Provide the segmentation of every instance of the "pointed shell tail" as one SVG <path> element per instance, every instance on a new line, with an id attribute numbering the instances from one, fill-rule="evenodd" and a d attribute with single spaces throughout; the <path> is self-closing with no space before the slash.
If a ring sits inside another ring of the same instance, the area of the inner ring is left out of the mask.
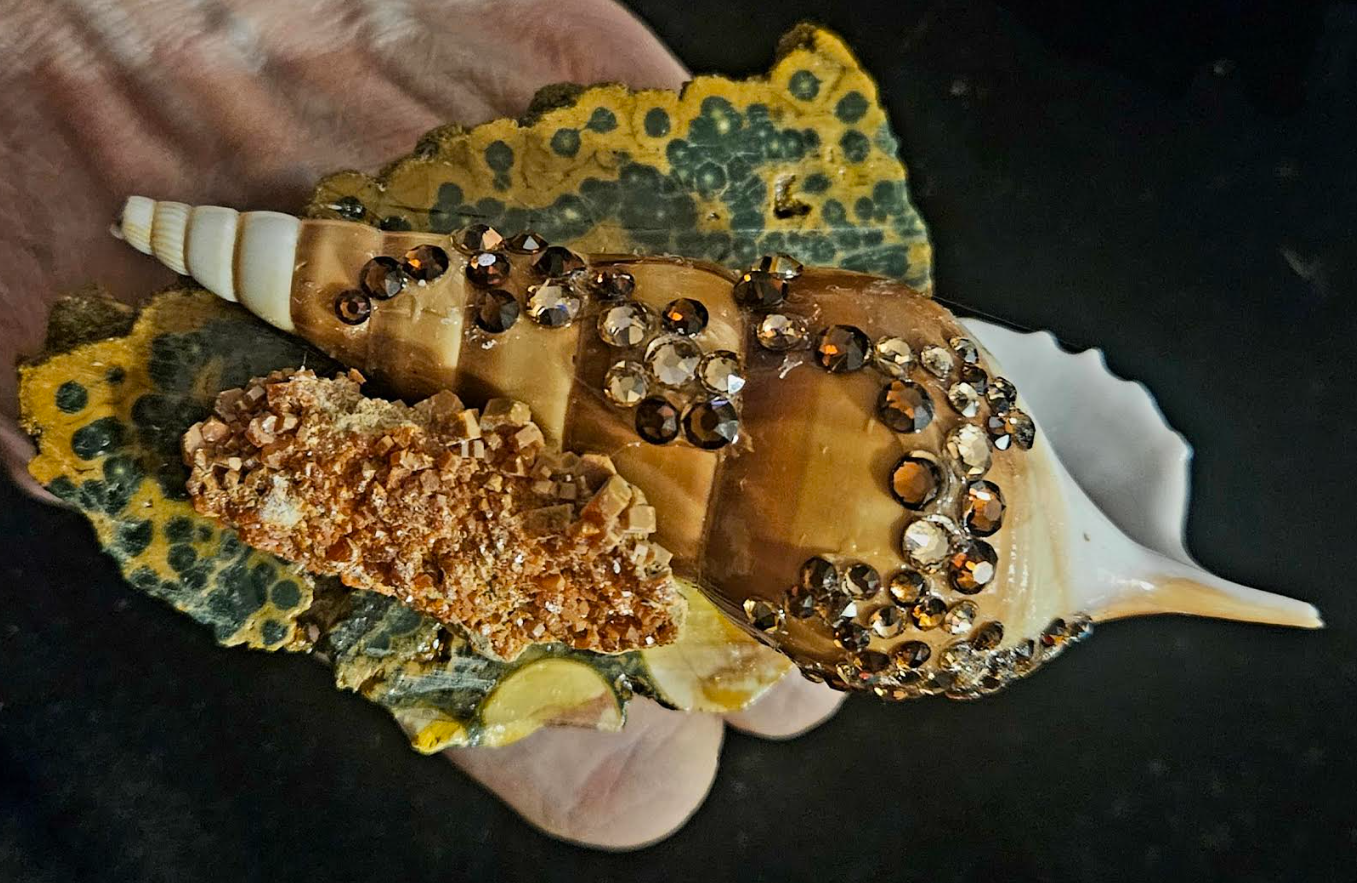
<path id="1" fill-rule="evenodd" d="M 1199 569 L 1186 567 L 1163 558 L 1164 568 L 1162 574 L 1141 580 L 1130 580 L 1123 584 L 1121 593 L 1109 599 L 1103 608 L 1094 613 L 1094 619 L 1100 621 L 1131 617 L 1164 614 L 1179 614 L 1309 629 L 1324 628 L 1324 622 L 1317 608 L 1304 601 L 1230 582 Z"/>

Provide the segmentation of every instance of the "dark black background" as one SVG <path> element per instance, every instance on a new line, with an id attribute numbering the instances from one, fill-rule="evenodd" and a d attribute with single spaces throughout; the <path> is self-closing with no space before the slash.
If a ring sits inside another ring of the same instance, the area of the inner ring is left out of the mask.
<path id="1" fill-rule="evenodd" d="M 976 2 L 790 2 L 642 0 L 633 4 L 694 71 L 747 74 L 767 68 L 778 35 L 802 18 L 816 18 L 844 33 L 880 82 L 911 170 L 913 192 L 935 236 L 939 294 L 1024 326 L 1049 328 L 1076 346 L 1102 345 L 1114 371 L 1144 380 L 1197 450 L 1189 534 L 1192 550 L 1218 573 L 1316 601 L 1331 626 L 1320 634 L 1178 618 L 1114 624 L 1039 676 L 981 703 L 924 702 L 895 707 L 855 698 L 830 724 L 788 745 L 729 735 L 716 788 L 694 819 L 672 839 L 639 855 L 605 855 L 561 844 L 533 831 L 443 761 L 416 756 L 382 710 L 331 688 L 326 671 L 305 660 L 218 649 L 203 629 L 120 584 L 81 519 L 0 490 L 0 879 L 577 879 L 1216 880 L 1352 880 L 1357 873 L 1357 763 L 1354 759 L 1354 512 L 1354 297 L 1357 293 L 1357 8 L 1350 4 L 1099 2 L 1059 9 Z"/>

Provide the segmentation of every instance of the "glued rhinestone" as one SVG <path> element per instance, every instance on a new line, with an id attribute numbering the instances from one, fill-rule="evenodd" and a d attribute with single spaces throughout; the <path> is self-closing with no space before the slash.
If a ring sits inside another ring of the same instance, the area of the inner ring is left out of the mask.
<path id="1" fill-rule="evenodd" d="M 869 623 L 873 632 L 881 638 L 890 638 L 898 636 L 906 626 L 906 616 L 899 608 L 893 605 L 888 605 L 877 610 L 871 615 Z"/>
<path id="2" fill-rule="evenodd" d="M 805 322 L 801 317 L 783 314 L 769 314 L 761 320 L 757 333 L 757 340 L 763 348 L 776 352 L 788 351 L 802 345 L 806 339 L 808 331 Z"/>
<path id="3" fill-rule="evenodd" d="M 508 280 L 511 268 L 510 262 L 506 256 L 498 252 L 487 252 L 477 252 L 471 256 L 466 268 L 467 279 L 475 285 L 482 287 L 496 287 L 502 285 Z"/>
<path id="4" fill-rule="evenodd" d="M 840 623 L 834 627 L 833 634 L 834 643 L 841 648 L 851 652 L 866 649 L 871 639 L 871 634 L 867 629 L 855 622 L 848 620 Z"/>
<path id="5" fill-rule="evenodd" d="M 963 522 L 971 534 L 981 537 L 990 536 L 1001 528 L 1006 507 L 999 487 L 990 481 L 975 481 L 968 486 L 964 497 L 962 514 Z"/>
<path id="6" fill-rule="evenodd" d="M 741 308 L 760 311 L 773 309 L 782 303 L 785 299 L 788 286 L 786 280 L 758 270 L 751 270 L 743 275 L 733 288 L 733 296 L 736 303 Z"/>
<path id="7" fill-rule="evenodd" d="M 673 333 L 691 337 L 706 329 L 709 316 L 707 308 L 699 301 L 689 298 L 679 298 L 670 302 L 661 312 L 661 323 L 665 330 Z"/>
<path id="8" fill-rule="evenodd" d="M 743 606 L 747 621 L 756 629 L 762 632 L 769 633 L 778 631 L 783 626 L 783 610 L 762 599 L 749 598 L 744 601 Z"/>
<path id="9" fill-rule="evenodd" d="M 871 342 L 865 333 L 856 327 L 848 325 L 832 325 L 822 331 L 818 338 L 815 352 L 817 361 L 823 368 L 831 373 L 847 373 L 857 371 L 863 368 L 871 356 Z"/>
<path id="10" fill-rule="evenodd" d="M 979 351 L 975 344 L 969 339 L 962 337 L 954 337 L 949 340 L 949 345 L 963 363 L 975 365 L 979 360 Z"/>
<path id="11" fill-rule="evenodd" d="M 604 342 L 612 346 L 625 348 L 640 345 L 649 334 L 652 327 L 653 317 L 649 310 L 639 303 L 628 302 L 604 309 L 599 315 L 597 324 L 599 335 Z"/>
<path id="12" fill-rule="evenodd" d="M 973 424 L 964 424 L 950 434 L 947 441 L 947 452 L 967 476 L 977 478 L 983 475 L 991 466 L 991 455 L 989 443 L 983 431 Z"/>
<path id="13" fill-rule="evenodd" d="M 368 319 L 372 311 L 372 303 L 370 298 L 362 292 L 355 289 L 351 289 L 341 292 L 335 299 L 335 312 L 340 321 L 349 325 L 360 325 Z"/>
<path id="14" fill-rule="evenodd" d="M 970 631 L 978 614 L 978 608 L 974 602 L 967 600 L 962 600 L 952 605 L 944 618 L 943 627 L 948 633 L 955 635 L 963 635 Z"/>
<path id="15" fill-rule="evenodd" d="M 799 575 L 800 585 L 816 596 L 823 596 L 838 590 L 840 583 L 840 576 L 835 565 L 824 557 L 816 556 L 806 560 L 801 566 Z"/>
<path id="16" fill-rule="evenodd" d="M 581 308 L 581 300 L 564 285 L 554 282 L 528 287 L 527 312 L 534 322 L 545 327 L 558 328 L 567 326 L 573 322 Z"/>
<path id="17" fill-rule="evenodd" d="M 586 293 L 600 301 L 615 301 L 630 298 L 635 289 L 635 280 L 633 275 L 618 267 L 602 267 L 589 269 L 573 275 L 581 279 L 581 286 Z"/>
<path id="18" fill-rule="evenodd" d="M 786 614 L 796 619 L 806 619 L 815 615 L 816 609 L 816 600 L 811 591 L 801 586 L 794 586 L 786 592 L 783 605 Z"/>
<path id="19" fill-rule="evenodd" d="M 868 649 L 855 653 L 852 658 L 854 664 L 860 671 L 864 678 L 882 673 L 887 670 L 891 664 L 890 657 L 880 651 Z"/>
<path id="20" fill-rule="evenodd" d="M 950 522 L 938 515 L 913 521 L 904 531 L 902 541 L 902 549 L 906 556 L 916 563 L 925 566 L 937 564 L 945 559 L 950 545 L 950 535 L 947 526 Z"/>
<path id="21" fill-rule="evenodd" d="M 501 289 L 493 289 L 480 293 L 474 323 L 482 330 L 488 333 L 497 334 L 506 331 L 514 325 L 520 315 L 520 306 L 512 294 Z"/>
<path id="22" fill-rule="evenodd" d="M 902 337 L 884 336 L 876 341 L 873 351 L 873 363 L 877 370 L 890 377 L 903 378 L 914 362 L 914 355 L 910 346 Z"/>
<path id="23" fill-rule="evenodd" d="M 956 590 L 964 594 L 976 594 L 992 581 L 996 573 L 997 553 L 988 543 L 978 540 L 961 542 L 952 552 L 948 560 L 948 573 L 951 584 Z"/>
<path id="24" fill-rule="evenodd" d="M 686 439 L 695 446 L 707 450 L 718 450 L 738 440 L 740 426 L 738 412 L 729 400 L 720 398 L 710 400 L 696 403 L 689 407 L 683 416 L 682 421 Z"/>
<path id="25" fill-rule="evenodd" d="M 891 429 L 903 433 L 920 432 L 932 422 L 934 411 L 932 401 L 922 386 L 907 380 L 894 380 L 884 386 L 878 396 L 877 413 L 882 422 Z"/>
<path id="26" fill-rule="evenodd" d="M 971 384 L 964 382 L 953 383 L 948 392 L 948 399 L 953 408 L 959 413 L 966 417 L 973 417 L 978 414 L 980 403 L 980 395 Z"/>
<path id="27" fill-rule="evenodd" d="M 447 270 L 450 262 L 446 251 L 437 246 L 424 244 L 416 246 L 407 251 L 403 258 L 402 269 L 409 278 L 417 282 L 427 282 L 435 280 Z"/>
<path id="28" fill-rule="evenodd" d="M 1005 416 L 1008 426 L 1009 432 L 1017 446 L 1024 450 L 1030 450 L 1035 440 L 1036 429 L 1033 421 L 1026 413 L 1016 408 L 1011 408 Z"/>
<path id="29" fill-rule="evenodd" d="M 816 600 L 816 611 L 831 625 L 839 622 L 856 618 L 858 611 L 858 604 L 841 591 L 836 590 Z"/>
<path id="30" fill-rule="evenodd" d="M 924 595 L 909 608 L 909 618 L 914 627 L 920 630 L 930 630 L 937 627 L 943 622 L 947 609 L 947 605 L 940 597 L 933 595 Z"/>
<path id="31" fill-rule="evenodd" d="M 394 297 L 402 292 L 408 280 L 401 268 L 400 262 L 390 256 L 377 256 L 368 261 L 360 271 L 359 278 L 360 288 L 370 298 L 376 300 L 385 300 Z"/>
<path id="32" fill-rule="evenodd" d="M 752 269 L 758 272 L 789 281 L 794 279 L 801 275 L 804 269 L 804 265 L 789 255 L 782 253 L 762 257 Z"/>
<path id="33" fill-rule="evenodd" d="M 606 397 L 615 405 L 626 408 L 636 407 L 649 393 L 649 378 L 643 365 L 634 361 L 622 361 L 613 365 L 605 375 L 603 387 Z"/>
<path id="34" fill-rule="evenodd" d="M 881 585 L 880 577 L 876 569 L 864 563 L 854 563 L 846 569 L 842 584 L 843 589 L 854 599 L 861 600 L 872 598 L 879 592 Z"/>
<path id="35" fill-rule="evenodd" d="M 507 241 L 506 245 L 510 251 L 521 254 L 536 254 L 548 246 L 546 240 L 536 233 L 529 230 L 520 232 Z"/>
<path id="36" fill-rule="evenodd" d="M 908 641 L 897 646 L 891 654 L 898 667 L 909 669 L 917 669 L 926 663 L 931 655 L 931 648 L 927 643 L 920 641 Z"/>
<path id="37" fill-rule="evenodd" d="M 697 369 L 697 375 L 703 386 L 711 392 L 732 396 L 738 394 L 745 384 L 745 378 L 741 370 L 738 357 L 735 353 L 725 350 L 716 350 L 704 356 Z"/>
<path id="38" fill-rule="evenodd" d="M 1056 618 L 1044 629 L 1040 637 L 1042 645 L 1049 648 L 1062 645 L 1068 640 L 1068 629 L 1065 620 L 1061 618 Z"/>
<path id="39" fill-rule="evenodd" d="M 926 584 L 925 579 L 922 574 L 910 569 L 903 569 L 896 572 L 891 578 L 888 585 L 890 595 L 898 604 L 909 606 L 916 602 L 924 593 Z"/>
<path id="40" fill-rule="evenodd" d="M 954 361 L 952 354 L 945 348 L 934 345 L 926 346 L 921 352 L 920 357 L 921 364 L 931 373 L 940 378 L 945 378 L 953 371 Z"/>
<path id="41" fill-rule="evenodd" d="M 1016 387 L 1006 378 L 997 376 L 990 379 L 985 394 L 991 409 L 997 413 L 1004 413 L 1016 404 L 1017 392 Z"/>
<path id="42" fill-rule="evenodd" d="M 977 365 L 971 364 L 962 364 L 960 371 L 960 378 L 963 383 L 968 383 L 979 395 L 984 396 L 988 390 L 989 379 L 987 373 Z"/>
<path id="43" fill-rule="evenodd" d="M 693 380 L 702 357 L 701 350 L 697 344 L 686 338 L 675 336 L 658 338 L 649 345 L 646 352 L 645 361 L 652 374 L 660 384 L 672 387 L 680 387 Z"/>
<path id="44" fill-rule="evenodd" d="M 636 406 L 635 425 L 638 435 L 645 441 L 652 444 L 661 445 L 674 441 L 680 433 L 680 417 L 678 409 L 664 397 L 652 395 L 644 399 Z"/>
<path id="45" fill-rule="evenodd" d="M 969 641 L 973 649 L 980 651 L 996 650 L 1002 641 L 1004 633 L 1003 625 L 997 621 L 991 621 L 979 627 Z"/>
<path id="46" fill-rule="evenodd" d="M 575 271 L 584 269 L 585 263 L 583 259 L 565 247 L 559 246 L 549 246 L 540 251 L 532 262 L 533 270 L 540 275 L 549 278 L 557 278 L 566 276 Z"/>
<path id="47" fill-rule="evenodd" d="M 474 224 L 467 227 L 452 237 L 453 244 L 458 250 L 468 254 L 474 254 L 480 252 L 494 251 L 500 248 L 504 243 L 503 237 L 493 228 L 485 224 Z"/>
<path id="48" fill-rule="evenodd" d="M 954 672 L 968 674 L 974 674 L 977 663 L 972 646 L 967 642 L 963 640 L 954 642 L 944 648 L 939 654 L 938 663 L 939 667 Z"/>
<path id="49" fill-rule="evenodd" d="M 936 464 L 930 460 L 917 455 L 905 455 L 893 468 L 890 478 L 890 489 L 892 494 L 905 508 L 916 511 L 923 509 L 936 498 L 943 485 L 941 473 Z"/>

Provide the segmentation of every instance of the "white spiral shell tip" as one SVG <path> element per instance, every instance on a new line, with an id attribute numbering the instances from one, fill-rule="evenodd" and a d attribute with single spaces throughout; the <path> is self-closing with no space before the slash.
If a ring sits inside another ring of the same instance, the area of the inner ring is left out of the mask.
<path id="1" fill-rule="evenodd" d="M 153 254 L 151 239 L 154 223 L 156 201 L 142 196 L 130 196 L 124 205 L 119 220 L 120 237 L 142 253 Z"/>

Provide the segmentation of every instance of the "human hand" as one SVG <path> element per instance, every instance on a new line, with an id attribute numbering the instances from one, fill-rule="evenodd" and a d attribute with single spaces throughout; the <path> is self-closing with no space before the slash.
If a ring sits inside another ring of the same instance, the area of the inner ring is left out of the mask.
<path id="1" fill-rule="evenodd" d="M 170 273 L 111 239 L 105 227 L 129 192 L 250 208 L 296 209 L 320 174 L 344 167 L 369 169 L 407 151 L 421 133 L 445 121 L 468 125 L 523 112 L 535 90 L 549 83 L 619 81 L 635 87 L 677 87 L 688 73 L 646 28 L 612 0 L 417 0 L 397 6 L 338 0 L 286 5 L 266 0 L 231 0 L 212 6 L 174 5 L 148 0 L 80 0 L 60 5 L 31 0 L 0 0 L 0 88 L 8 100 L 0 148 L 0 208 L 10 233 L 0 244 L 0 259 L 9 270 L 0 280 L 0 348 L 6 365 L 40 347 L 49 302 L 92 279 L 129 302 L 173 281 Z M 545 730 L 507 749 L 452 749 L 447 756 L 532 822 L 559 836 L 610 848 L 629 848 L 661 838 L 683 823 L 704 797 L 716 770 L 724 722 L 716 716 L 670 712 L 639 698 L 631 705 L 627 727 L 617 735 L 565 729 Z M 752 708 L 724 719 L 743 730 L 772 737 L 791 736 L 824 720 L 837 708 L 842 696 L 792 674 Z M 14 374 L 0 370 L 0 438 L 9 463 L 20 468 L 32 451 L 15 421 Z"/>

